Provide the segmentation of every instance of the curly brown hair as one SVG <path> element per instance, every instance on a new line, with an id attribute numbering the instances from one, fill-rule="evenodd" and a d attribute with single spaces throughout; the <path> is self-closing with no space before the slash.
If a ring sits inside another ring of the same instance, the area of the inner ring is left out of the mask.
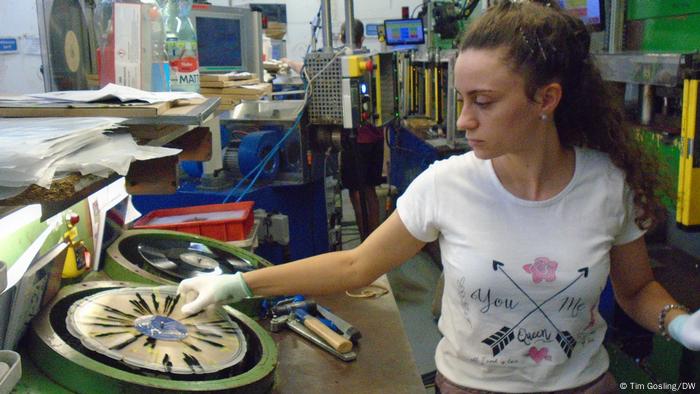
<path id="1" fill-rule="evenodd" d="M 462 38 L 459 50 L 508 48 L 505 62 L 524 78 L 526 96 L 533 100 L 537 88 L 556 81 L 562 85 L 562 98 L 554 114 L 554 119 L 561 144 L 566 147 L 579 146 L 598 150 L 608 154 L 612 162 L 624 172 L 626 181 L 634 194 L 634 202 L 637 209 L 636 224 L 643 229 L 648 229 L 664 220 L 666 212 L 661 202 L 661 194 L 667 192 L 665 180 L 660 176 L 658 163 L 652 155 L 645 151 L 626 123 L 621 103 L 603 80 L 589 53 L 590 34 L 581 20 L 554 7 L 546 7 L 538 3 L 506 1 L 493 6 L 471 25 Z"/>

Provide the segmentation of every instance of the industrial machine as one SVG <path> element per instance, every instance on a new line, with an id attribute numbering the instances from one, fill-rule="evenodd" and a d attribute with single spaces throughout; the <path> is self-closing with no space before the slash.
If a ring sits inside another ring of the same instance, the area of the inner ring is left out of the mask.
<path id="1" fill-rule="evenodd" d="M 163 288 L 142 287 L 124 282 L 97 281 L 64 287 L 33 321 L 27 338 L 26 349 L 34 365 L 51 379 L 72 392 L 89 393 L 99 386 L 101 392 L 185 392 L 205 388 L 211 392 L 263 391 L 271 388 L 276 358 L 274 344 L 261 328 L 245 315 L 232 309 L 209 310 L 195 316 L 182 316 L 177 308 L 182 302 L 175 294 L 175 287 Z"/>
<path id="2" fill-rule="evenodd" d="M 697 263 L 692 263 L 698 254 L 698 238 L 692 231 L 700 224 L 698 213 L 697 156 L 695 148 L 697 80 L 699 65 L 697 51 L 700 35 L 696 22 L 700 17 L 700 2 L 694 1 L 672 5 L 664 1 L 631 0 L 624 2 L 609 2 L 608 7 L 600 18 L 607 32 L 606 47 L 592 53 L 604 79 L 618 89 L 633 130 L 648 150 L 656 155 L 663 175 L 672 182 L 670 194 L 664 202 L 669 213 L 668 224 L 647 237 L 649 242 L 662 242 L 664 247 L 650 246 L 655 276 L 678 301 L 697 309 L 700 303 L 697 297 L 697 272 Z M 634 368 L 620 368 L 626 358 L 631 357 L 639 362 L 634 366 L 644 371 L 643 379 L 654 381 L 698 381 L 700 363 L 695 355 L 674 343 L 668 343 L 636 326 L 617 309 L 611 327 L 616 335 L 609 348 L 614 349 L 619 346 L 623 351 L 613 355 L 613 369 L 619 370 L 621 379 Z"/>
<path id="3" fill-rule="evenodd" d="M 291 231 L 288 245 L 263 243 L 257 251 L 271 261 L 282 262 L 340 248 L 339 209 L 336 205 L 341 190 L 331 174 L 337 166 L 335 155 L 342 147 L 341 139 L 352 136 L 357 128 L 367 124 L 382 128 L 398 116 L 396 56 L 391 53 L 376 54 L 334 51 L 329 44 L 322 51 L 309 53 L 304 61 L 308 85 L 303 100 L 245 100 L 232 110 L 220 113 L 222 151 L 214 150 L 212 159 L 197 169 L 185 169 L 186 177 L 181 180 L 178 192 L 174 195 L 140 196 L 133 200 L 140 211 L 146 213 L 155 209 L 209 204 L 244 199 L 255 201 L 258 208 L 288 216 Z M 217 7 L 203 6 L 193 9 L 193 16 L 199 18 L 217 11 Z"/>
<path id="4" fill-rule="evenodd" d="M 183 316 L 179 310 L 185 299 L 174 292 L 178 280 L 190 277 L 247 271 L 269 265 L 267 261 L 246 250 L 209 238 L 171 231 L 153 230 L 127 230 L 118 235 L 120 226 L 110 224 L 104 238 L 114 241 L 106 247 L 103 267 L 75 279 L 81 281 L 71 285 L 69 279 L 61 278 L 70 244 L 90 232 L 89 220 L 73 223 L 74 238 L 64 241 L 60 234 L 64 231 L 60 220 L 51 222 L 37 238 L 34 224 L 12 236 L 18 239 L 35 238 L 34 244 L 21 254 L 27 259 L 26 272 L 0 296 L 0 303 L 5 313 L 0 321 L 0 340 L 4 349 L 18 349 L 23 361 L 23 377 L 16 386 L 19 391 L 64 392 L 88 393 L 101 386 L 105 392 L 182 392 L 206 390 L 212 392 L 261 392 L 272 388 L 277 360 L 277 350 L 273 340 L 251 316 L 257 317 L 261 299 L 250 299 L 243 303 L 212 309 L 193 316 Z M 88 204 L 84 200 L 71 210 L 83 213 Z M 107 218 L 120 216 L 107 212 Z M 53 245 L 54 232 L 59 242 Z"/>
<path id="5" fill-rule="evenodd" d="M 310 79 L 310 98 L 308 106 L 309 119 L 316 146 L 322 149 L 326 148 L 341 149 L 341 139 L 343 134 L 351 136 L 358 127 L 369 125 L 382 128 L 397 118 L 398 110 L 396 56 L 392 53 L 383 53 L 371 54 L 367 53 L 315 52 L 307 55 L 305 59 L 305 67 Z"/>

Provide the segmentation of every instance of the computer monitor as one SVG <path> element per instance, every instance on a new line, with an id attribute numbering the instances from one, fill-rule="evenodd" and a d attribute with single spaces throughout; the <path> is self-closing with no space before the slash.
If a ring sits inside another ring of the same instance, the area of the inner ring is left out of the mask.
<path id="1" fill-rule="evenodd" d="M 605 29 L 605 17 L 604 0 L 559 0 L 560 7 L 570 13 L 580 18 L 588 26 L 593 30 L 597 31 L 601 31 Z"/>
<path id="2" fill-rule="evenodd" d="M 261 72 L 262 66 L 262 35 L 261 24 L 254 19 L 260 15 L 246 8 L 214 6 L 203 4 L 194 4 L 190 16 L 196 32 L 200 72 L 205 73 L 221 73 L 235 71 L 247 71 L 255 73 Z"/>
<path id="3" fill-rule="evenodd" d="M 410 19 L 393 19 L 384 21 L 384 29 L 386 44 L 391 46 L 402 45 L 416 45 L 425 43 L 425 39 L 422 19 L 418 18 L 414 18 Z"/>

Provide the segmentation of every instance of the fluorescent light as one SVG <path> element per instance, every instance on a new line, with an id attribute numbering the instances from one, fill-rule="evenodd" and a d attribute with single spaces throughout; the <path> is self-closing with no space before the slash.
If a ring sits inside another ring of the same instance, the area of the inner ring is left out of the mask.
<path id="1" fill-rule="evenodd" d="M 0 218 L 0 240 L 1 240 L 14 233 L 19 229 L 40 219 L 42 214 L 41 204 L 33 204 L 21 208 L 11 213 L 4 217 Z"/>

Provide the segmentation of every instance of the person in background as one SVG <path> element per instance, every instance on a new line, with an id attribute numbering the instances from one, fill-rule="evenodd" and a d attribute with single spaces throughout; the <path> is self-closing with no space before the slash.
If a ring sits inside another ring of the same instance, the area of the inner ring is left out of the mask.
<path id="1" fill-rule="evenodd" d="M 379 224 L 379 202 L 375 187 L 382 183 L 384 141 L 382 129 L 368 125 L 357 128 L 355 139 L 351 140 L 348 135 L 343 135 L 340 170 L 342 186 L 348 190 L 360 236 L 363 241 Z M 353 18 L 353 39 L 355 48 L 360 49 L 364 40 L 364 24 L 360 21 Z M 303 63 L 284 58 L 280 61 L 287 63 L 291 69 L 300 74 L 303 72 Z M 345 22 L 342 23 L 340 31 L 340 40 L 343 44 L 347 44 L 345 34 Z"/>
<path id="2" fill-rule="evenodd" d="M 602 290 L 610 277 L 618 305 L 639 324 L 694 351 L 700 350 L 700 314 L 679 305 L 653 277 L 643 234 L 654 225 L 664 223 L 665 210 L 657 193 L 660 183 L 657 162 L 643 150 L 625 123 L 621 106 L 614 100 L 589 54 L 590 36 L 582 21 L 553 7 L 527 2 L 503 2 L 488 9 L 471 25 L 461 41 L 455 68 L 455 86 L 464 103 L 456 125 L 464 130 L 472 151 L 436 162 L 416 178 L 398 200 L 397 210 L 355 249 L 324 254 L 282 265 L 231 275 L 186 279 L 178 290 L 192 300 L 182 307 L 184 313 L 194 313 L 209 304 L 234 301 L 250 295 L 325 294 L 365 286 L 413 256 L 428 242 L 439 240 L 446 282 L 438 326 L 443 336 L 436 350 L 436 393 L 528 392 L 601 393 L 618 391 L 603 342 L 607 326 L 598 309 Z"/>
<path id="3" fill-rule="evenodd" d="M 294 71 L 298 74 L 303 77 L 302 72 L 304 64 L 302 61 L 293 60 L 285 57 L 284 57 L 280 59 L 280 63 L 284 63 L 288 65 L 290 69 Z"/>
<path id="4" fill-rule="evenodd" d="M 343 141 L 343 149 L 341 153 L 341 184 L 348 190 L 359 231 L 361 240 L 365 240 L 379 225 L 379 203 L 376 189 L 382 182 L 384 141 L 382 129 L 371 125 L 360 126 L 356 131 L 355 142 L 345 134 Z M 364 25 L 360 20 L 353 19 L 352 29 L 355 48 L 361 49 L 364 39 Z M 341 26 L 340 39 L 343 44 L 347 44 L 345 34 L 345 22 Z"/>

